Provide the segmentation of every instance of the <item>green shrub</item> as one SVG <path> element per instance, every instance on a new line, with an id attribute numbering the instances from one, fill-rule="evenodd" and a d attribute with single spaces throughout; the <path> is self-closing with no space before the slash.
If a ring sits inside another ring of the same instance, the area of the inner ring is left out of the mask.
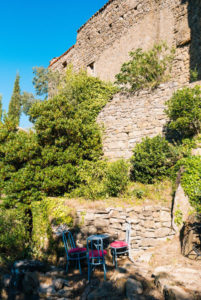
<path id="1" fill-rule="evenodd" d="M 13 261 L 17 259 L 21 259 L 25 257 L 28 253 L 28 234 L 26 233 L 24 223 L 25 225 L 26 220 L 25 220 L 23 212 L 18 209 L 8 209 L 0 208 L 0 258 L 5 262 Z"/>
<path id="2" fill-rule="evenodd" d="M 78 187 L 71 192 L 69 196 L 72 197 L 83 197 L 87 199 L 96 199 L 104 197 L 106 194 L 104 183 L 104 179 L 106 175 L 107 168 L 107 164 L 104 160 L 100 160 L 98 161 L 85 161 L 78 167 L 77 174 L 79 179 L 78 182 Z"/>
<path id="3" fill-rule="evenodd" d="M 146 88 L 156 88 L 160 83 L 164 82 L 169 78 L 168 73 L 171 69 L 171 65 L 173 58 L 174 50 L 169 51 L 165 43 L 155 44 L 151 50 L 144 52 L 140 48 L 133 52 L 129 53 L 131 60 L 127 62 L 122 65 L 120 73 L 116 75 L 116 84 L 120 85 L 120 87 L 124 90 L 133 92 L 139 90 Z"/>
<path id="4" fill-rule="evenodd" d="M 174 93 L 171 99 L 166 102 L 167 108 L 165 111 L 170 120 L 168 126 L 167 124 L 167 129 L 171 132 L 175 139 L 182 139 L 186 138 L 191 137 L 199 133 L 201 129 L 201 90 L 199 86 L 195 86 L 195 87 L 191 89 L 186 87 Z"/>
<path id="5" fill-rule="evenodd" d="M 107 192 L 109 196 L 117 196 L 121 193 L 125 191 L 127 187 L 129 179 L 128 172 L 129 167 L 127 162 L 126 162 L 122 159 L 117 161 L 109 163 L 107 170 L 105 181 L 106 192 Z"/>
<path id="6" fill-rule="evenodd" d="M 193 207 L 199 211 L 201 211 L 201 157 L 199 156 L 189 156 L 191 157 L 184 158 L 179 161 L 178 162 L 175 167 L 176 172 L 177 171 L 182 167 L 183 167 L 184 171 L 181 176 L 181 184 L 185 192 L 185 193 L 189 198 L 190 202 Z"/>
<path id="7" fill-rule="evenodd" d="M 140 143 L 136 145 L 133 151 L 133 155 L 131 159 L 131 166 L 132 164 L 131 173 L 131 179 L 144 183 L 154 183 L 154 181 L 159 180 L 168 175 L 170 171 L 170 169 L 174 164 L 176 160 L 176 157 L 173 146 L 168 143 L 163 137 L 159 136 L 155 136 L 154 138 L 147 137 Z"/>

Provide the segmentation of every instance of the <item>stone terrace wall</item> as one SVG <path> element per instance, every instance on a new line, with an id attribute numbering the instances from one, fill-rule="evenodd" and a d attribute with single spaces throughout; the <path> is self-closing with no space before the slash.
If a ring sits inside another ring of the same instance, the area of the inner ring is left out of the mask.
<path id="1" fill-rule="evenodd" d="M 120 94 L 116 94 L 112 100 L 106 105 L 99 115 L 97 120 L 99 124 L 104 124 L 103 149 L 105 156 L 112 160 L 118 159 L 122 157 L 127 159 L 131 157 L 133 149 L 136 143 L 140 142 L 146 136 L 152 137 L 158 134 L 162 134 L 167 120 L 166 116 L 164 112 L 166 100 L 170 99 L 172 95 L 179 87 L 178 83 L 170 82 L 172 83 L 161 84 L 158 89 L 151 92 L 147 90 L 142 91 L 135 95 Z M 187 84 L 186 86 L 192 87 L 197 84 L 201 86 L 201 80 L 195 83 Z"/>
<path id="2" fill-rule="evenodd" d="M 74 46 L 58 58 L 52 60 L 49 67 L 53 70 L 65 71 L 66 66 L 70 63 L 74 64 L 75 69 L 85 68 L 91 74 L 105 80 L 114 80 L 114 76 L 118 73 L 123 62 L 127 61 L 129 57 L 128 53 L 140 47 L 146 50 L 153 46 L 153 44 L 162 40 L 166 41 L 169 47 L 174 46 L 176 50 L 173 72 L 175 79 L 181 83 L 189 82 L 189 73 L 191 57 L 193 55 L 195 59 L 194 64 L 199 66 L 200 62 L 198 62 L 199 53 L 191 49 L 191 41 L 192 37 L 194 48 L 199 49 L 200 33 L 200 26 L 198 13 L 201 8 L 201 2 L 196 0 L 191 3 L 185 0 L 111 0 L 84 24 L 78 31 L 77 40 Z"/>
<path id="3" fill-rule="evenodd" d="M 80 224 L 81 231 L 76 237 L 79 243 L 85 242 L 87 237 L 92 234 L 103 233 L 108 233 L 113 241 L 115 239 L 125 240 L 125 235 L 127 223 L 129 220 L 132 224 L 131 235 L 131 248 L 132 252 L 137 252 L 142 250 L 146 250 L 157 245 L 159 243 L 166 240 L 174 235 L 174 232 L 171 227 L 171 212 L 170 208 L 158 206 L 148 206 L 140 207 L 136 206 L 136 207 L 124 209 L 122 208 L 110 208 L 101 211 L 99 210 L 77 210 L 78 217 L 77 220 L 77 224 Z"/>

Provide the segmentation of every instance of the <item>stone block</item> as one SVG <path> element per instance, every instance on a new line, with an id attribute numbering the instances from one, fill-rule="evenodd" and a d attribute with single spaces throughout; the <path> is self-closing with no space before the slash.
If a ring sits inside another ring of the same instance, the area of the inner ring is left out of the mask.
<path id="1" fill-rule="evenodd" d="M 104 227 L 109 227 L 109 220 L 108 219 L 104 219 L 96 218 L 94 223 L 95 227 L 99 228 Z"/>
<path id="2" fill-rule="evenodd" d="M 146 221 L 145 219 L 144 223 L 144 227 L 147 228 L 155 228 L 155 222 L 152 220 L 148 220 Z"/>
<path id="3" fill-rule="evenodd" d="M 160 228 L 155 231 L 156 237 L 160 238 L 158 237 L 164 237 L 169 235 L 170 231 L 170 229 L 168 228 Z"/>
<path id="4" fill-rule="evenodd" d="M 167 211 L 161 211 L 160 214 L 160 219 L 162 222 L 171 221 L 171 214 Z"/>
<path id="5" fill-rule="evenodd" d="M 119 211 L 115 210 L 111 210 L 109 213 L 109 218 L 118 218 L 120 214 Z"/>
<path id="6" fill-rule="evenodd" d="M 140 246 L 145 247 L 151 247 L 155 246 L 157 242 L 156 239 L 152 238 L 146 238 L 142 240 L 140 244 Z"/>
<path id="7" fill-rule="evenodd" d="M 155 232 L 153 231 L 146 231 L 143 233 L 143 237 L 148 238 L 155 238 L 156 236 Z"/>
<path id="8" fill-rule="evenodd" d="M 122 229 L 122 225 L 119 223 L 118 222 L 110 224 L 110 228 L 119 229 L 121 230 Z"/>

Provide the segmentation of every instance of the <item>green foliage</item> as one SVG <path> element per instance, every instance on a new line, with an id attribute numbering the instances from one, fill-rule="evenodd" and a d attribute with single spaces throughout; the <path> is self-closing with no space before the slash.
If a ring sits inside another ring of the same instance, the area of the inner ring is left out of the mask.
<path id="1" fill-rule="evenodd" d="M 183 216 L 182 212 L 178 207 L 176 211 L 175 209 L 174 217 L 174 221 L 177 226 L 178 226 L 182 225 L 183 221 Z"/>
<path id="2" fill-rule="evenodd" d="M 29 115 L 29 110 L 34 103 L 42 101 L 40 100 L 35 98 L 33 94 L 31 93 L 27 93 L 29 92 L 24 91 L 21 96 L 22 108 L 23 113 L 27 115 Z"/>
<path id="3" fill-rule="evenodd" d="M 66 73 L 65 85 L 61 87 L 60 91 L 55 97 L 33 105 L 29 113 L 34 124 L 39 145 L 41 148 L 41 165 L 43 177 L 42 190 L 49 195 L 57 194 L 62 194 L 64 191 L 69 192 L 77 185 L 78 181 L 76 174 L 78 166 L 82 165 L 82 161 L 95 161 L 100 158 L 102 154 L 101 135 L 100 129 L 96 122 L 96 118 L 99 112 L 111 97 L 116 90 L 111 84 L 107 84 L 94 77 L 90 77 L 84 72 L 74 73 L 70 67 Z"/>
<path id="4" fill-rule="evenodd" d="M 99 160 L 97 161 L 83 161 L 83 163 L 79 166 L 77 171 L 78 179 L 78 187 L 73 190 L 70 194 L 71 197 L 82 197 L 88 199 L 97 199 L 106 196 L 104 181 L 106 175 L 107 169 L 107 163 L 103 160 Z"/>
<path id="5" fill-rule="evenodd" d="M 36 91 L 36 94 L 39 96 L 45 96 L 45 100 L 46 98 L 47 100 L 49 87 L 55 92 L 55 89 L 57 89 L 58 85 L 61 84 L 62 79 L 62 75 L 59 72 L 55 71 L 54 72 L 49 69 L 42 67 L 34 67 L 33 70 L 34 77 L 32 82 Z"/>
<path id="6" fill-rule="evenodd" d="M 191 204 L 196 210 L 201 211 L 201 157 L 199 156 L 189 156 L 191 157 L 184 158 L 179 161 L 175 167 L 175 171 L 182 167 L 184 168 L 184 171 L 181 176 L 181 184 L 186 194 L 189 198 Z"/>
<path id="7" fill-rule="evenodd" d="M 190 81 L 193 82 L 197 81 L 198 79 L 198 71 L 196 66 L 195 68 L 190 70 Z"/>
<path id="8" fill-rule="evenodd" d="M 29 206 L 32 200 L 40 199 L 40 181 L 38 180 L 36 175 L 38 170 L 37 161 L 40 151 L 34 132 L 29 132 L 19 131 L 16 129 L 15 120 L 10 120 L 10 118 L 6 118 L 4 123 L 0 123 L 0 163 L 1 167 L 0 172 L 0 187 L 6 195 L 4 202 L 8 207 L 15 207 L 21 204 Z"/>
<path id="9" fill-rule="evenodd" d="M 122 159 L 117 161 L 109 163 L 109 165 L 107 169 L 106 177 L 105 181 L 106 191 L 107 192 L 109 196 L 117 196 L 121 193 L 125 191 L 127 187 L 129 179 L 128 173 L 129 165 Z"/>
<path id="10" fill-rule="evenodd" d="M 168 73 L 171 69 L 171 64 L 173 60 L 174 55 L 174 51 L 173 49 L 169 51 L 165 43 L 161 43 L 159 44 L 155 44 L 151 50 L 143 52 L 140 48 L 133 52 L 129 53 L 131 59 L 127 62 L 122 65 L 120 73 L 116 75 L 116 83 L 124 90 L 134 92 L 146 88 L 156 88 L 160 83 L 164 82 L 169 78 Z"/>
<path id="11" fill-rule="evenodd" d="M 73 225 L 74 213 L 73 209 L 69 208 L 65 203 L 65 199 L 57 198 L 44 198 L 43 201 L 32 202 L 33 222 L 32 245 L 32 252 L 35 257 L 40 258 L 47 258 L 48 260 L 50 254 L 58 250 L 58 240 L 53 239 L 52 226 L 63 224 L 65 224 L 70 227 Z"/>
<path id="12" fill-rule="evenodd" d="M 156 180 L 159 180 L 168 175 L 170 171 L 170 169 L 174 164 L 176 160 L 176 155 L 173 146 L 168 143 L 162 136 L 156 136 L 153 138 L 146 137 L 141 143 L 137 144 L 133 151 L 133 155 L 131 159 L 132 168 L 131 171 L 131 176 L 132 180 L 135 180 L 144 183 L 152 183 Z"/>
<path id="13" fill-rule="evenodd" d="M 17 73 L 14 85 L 13 93 L 11 97 L 11 99 L 9 105 L 8 116 L 14 120 L 15 120 L 16 124 L 19 125 L 21 110 L 21 99 L 20 90 L 20 86 L 19 81 L 20 83 L 20 77 Z"/>
<path id="14" fill-rule="evenodd" d="M 175 139 L 181 139 L 191 137 L 199 133 L 201 128 L 201 90 L 199 86 L 195 86 L 195 87 L 191 89 L 186 87 L 174 93 L 171 99 L 166 102 L 167 108 L 165 111 L 170 120 L 168 127 L 169 130 L 176 133 Z"/>
<path id="15" fill-rule="evenodd" d="M 4 262 L 8 262 L 24 258 L 28 253 L 28 236 L 25 230 L 24 224 L 26 221 L 23 214 L 21 210 L 17 209 L 11 209 L 7 210 L 0 207 L 0 259 Z"/>

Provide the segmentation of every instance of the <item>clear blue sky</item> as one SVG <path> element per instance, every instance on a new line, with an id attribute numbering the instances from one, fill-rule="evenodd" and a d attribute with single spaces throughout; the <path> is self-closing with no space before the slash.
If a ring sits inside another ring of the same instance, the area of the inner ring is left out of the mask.
<path id="1" fill-rule="evenodd" d="M 20 76 L 20 83 L 21 91 L 25 91 L 34 93 L 32 82 L 33 75 L 32 71 L 32 67 L 37 66 L 41 66 L 48 67 L 50 60 L 54 57 L 60 55 L 75 43 L 76 39 L 77 29 L 83 24 L 99 9 L 108 1 L 106 0 L 17 0 L 0 0 L 0 93 L 3 97 L 3 108 L 7 111 L 14 84 L 16 73 L 19 72 Z M 30 124 L 25 116 L 21 116 L 20 126 L 25 128 L 30 126 Z"/>

